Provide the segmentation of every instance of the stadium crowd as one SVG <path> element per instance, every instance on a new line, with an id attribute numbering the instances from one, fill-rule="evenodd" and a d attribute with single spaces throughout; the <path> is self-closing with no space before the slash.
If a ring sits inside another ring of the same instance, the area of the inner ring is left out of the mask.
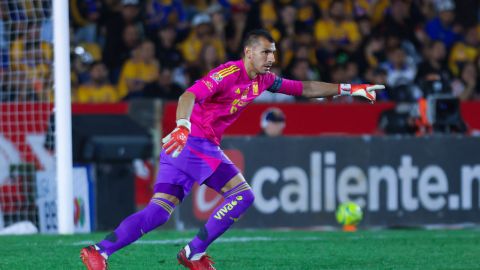
<path id="1" fill-rule="evenodd" d="M 385 84 L 388 90 L 381 93 L 378 100 L 413 101 L 433 93 L 450 94 L 463 100 L 480 98 L 480 43 L 479 2 L 475 0 L 270 0 L 263 1 L 247 0 L 199 0 L 195 1 L 165 0 L 70 0 L 72 101 L 83 103 L 116 102 L 138 98 L 156 98 L 174 100 L 190 85 L 220 63 L 241 57 L 242 39 L 249 30 L 261 27 L 267 29 L 275 39 L 277 48 L 275 73 L 290 79 L 338 82 Z M 52 76 L 53 37 L 50 0 L 25 1 L 1 1 L 0 6 L 0 75 L 1 86 L 0 101 L 44 100 L 51 98 Z M 257 101 L 280 102 L 295 101 L 292 97 L 265 93 Z"/>

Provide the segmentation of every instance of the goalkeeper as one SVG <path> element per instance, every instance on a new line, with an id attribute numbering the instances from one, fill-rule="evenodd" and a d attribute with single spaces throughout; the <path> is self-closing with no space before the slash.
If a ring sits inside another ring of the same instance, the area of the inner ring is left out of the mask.
<path id="1" fill-rule="evenodd" d="M 249 185 L 237 168 L 224 154 L 219 146 L 224 130 L 236 120 L 245 107 L 264 91 L 311 98 L 344 95 L 360 96 L 373 103 L 376 98 L 376 90 L 384 89 L 384 85 L 354 84 L 335 84 L 313 81 L 296 81 L 284 79 L 269 72 L 275 60 L 275 42 L 267 31 L 261 29 L 248 32 L 244 44 L 243 59 L 222 64 L 185 91 L 179 99 L 176 115 L 177 127 L 161 141 L 164 143 L 160 159 L 160 168 L 154 188 L 154 195 L 146 208 L 128 217 L 110 234 L 102 241 L 81 250 L 81 258 L 87 269 L 94 270 L 107 269 L 107 258 L 120 249 L 132 243 L 145 234 L 163 224 L 167 221 L 177 205 L 188 195 L 194 182 L 206 185 L 222 195 L 225 200 L 212 214 L 206 223 L 194 238 L 180 250 L 177 256 L 178 262 L 190 269 L 214 269 L 212 260 L 206 253 L 207 247 L 233 225 L 245 212 L 254 201 L 254 196 Z"/>

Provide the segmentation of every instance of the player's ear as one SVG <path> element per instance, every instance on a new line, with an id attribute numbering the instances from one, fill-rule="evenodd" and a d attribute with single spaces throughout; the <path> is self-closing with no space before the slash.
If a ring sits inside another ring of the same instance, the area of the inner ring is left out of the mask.
<path id="1" fill-rule="evenodd" d="M 251 59 L 252 57 L 251 52 L 252 54 L 252 48 L 250 46 L 246 46 L 244 49 L 244 53 L 247 58 L 247 59 Z"/>

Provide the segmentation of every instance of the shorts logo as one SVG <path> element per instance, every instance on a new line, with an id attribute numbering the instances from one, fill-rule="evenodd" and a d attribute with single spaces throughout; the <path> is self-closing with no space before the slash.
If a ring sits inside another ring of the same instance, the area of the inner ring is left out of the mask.
<path id="1" fill-rule="evenodd" d="M 225 205 L 219 210 L 218 210 L 214 216 L 217 220 L 220 220 L 237 205 L 239 200 L 240 201 L 244 199 L 243 198 L 242 196 L 237 196 L 235 199 Z"/>

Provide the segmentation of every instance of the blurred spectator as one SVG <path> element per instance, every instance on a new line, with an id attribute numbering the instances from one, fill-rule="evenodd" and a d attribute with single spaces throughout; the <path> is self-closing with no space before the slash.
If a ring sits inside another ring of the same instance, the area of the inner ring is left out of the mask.
<path id="1" fill-rule="evenodd" d="M 277 21 L 277 25 L 276 27 L 281 33 L 282 38 L 291 37 L 295 37 L 295 36 L 300 28 L 297 22 L 297 14 L 298 12 L 296 8 L 292 5 L 286 5 L 280 9 L 280 20 Z"/>
<path id="2" fill-rule="evenodd" d="M 386 41 L 385 39 L 385 44 L 387 51 L 388 51 L 393 48 L 399 47 L 405 52 L 407 60 L 411 61 L 416 64 L 421 61 L 421 57 L 411 42 L 407 40 L 403 40 L 400 38 L 394 33 L 389 33 L 385 35 Z M 430 40 L 427 41 L 430 42 Z M 424 43 L 427 44 L 429 43 Z"/>
<path id="3" fill-rule="evenodd" d="M 113 81 L 116 82 L 121 66 L 128 57 L 131 51 L 137 44 L 143 33 L 143 28 L 139 18 L 140 11 L 139 0 L 121 0 L 121 4 L 120 11 L 111 14 L 106 22 L 105 28 L 106 32 L 105 47 L 103 53 L 103 59 L 111 73 Z"/>
<path id="4" fill-rule="evenodd" d="M 93 62 L 90 67 L 90 79 L 87 83 L 81 84 L 76 92 L 76 101 L 80 103 L 111 103 L 116 102 L 119 100 L 117 92 L 113 85 L 110 84 L 108 80 L 108 71 L 105 65 L 101 62 Z"/>
<path id="5" fill-rule="evenodd" d="M 465 29 L 469 28 L 478 24 L 479 20 L 480 5 L 480 1 L 476 0 L 456 0 L 455 5 L 456 21 Z"/>
<path id="6" fill-rule="evenodd" d="M 390 6 L 391 2 L 390 0 L 380 0 L 375 2 L 374 2 L 372 7 L 370 9 L 370 17 L 373 25 L 375 26 L 382 22 Z"/>
<path id="7" fill-rule="evenodd" d="M 379 99 L 391 99 L 395 101 L 416 100 L 424 89 L 424 95 L 435 93 L 452 93 L 462 99 L 478 98 L 474 91 L 470 93 L 474 76 L 478 80 L 480 37 L 480 28 L 477 17 L 480 3 L 475 0 L 272 0 L 263 1 L 243 0 L 198 1 L 161 0 L 82 0 L 72 2 L 70 6 L 72 46 L 72 85 L 87 85 L 91 83 L 89 66 L 92 62 L 99 61 L 106 63 L 110 81 L 119 86 L 118 96 L 136 93 L 148 96 L 147 85 L 160 89 L 160 77 L 169 78 L 182 89 L 192 81 L 201 77 L 204 72 L 224 61 L 240 57 L 244 33 L 253 28 L 265 27 L 276 39 L 277 72 L 288 76 L 309 79 L 321 77 L 338 82 L 373 82 L 380 84 L 386 80 L 389 91 L 379 92 Z M 50 67 L 53 59 L 52 43 L 53 31 L 50 11 L 49 1 L 0 1 L 0 70 L 3 66 L 3 76 L 12 76 L 11 72 L 22 71 L 14 77 L 26 77 L 30 82 L 20 87 L 33 89 L 33 95 L 25 94 L 10 96 L 13 84 L 2 84 L 3 89 L 9 88 L 9 92 L 0 99 L 30 99 L 43 100 L 52 93 L 52 71 Z M 133 52 L 146 36 L 154 42 L 155 56 L 146 61 L 142 59 L 143 49 Z M 266 93 L 259 101 L 291 101 L 290 97 L 284 99 L 281 95 L 270 96 Z M 135 74 L 132 80 L 125 79 L 127 74 Z M 159 97 L 168 98 L 169 94 Z M 476 82 L 474 88 L 480 88 Z"/>
<path id="8" fill-rule="evenodd" d="M 283 135 L 283 131 L 285 127 L 285 116 L 283 112 L 278 108 L 270 108 L 263 112 L 260 121 L 260 125 L 262 129 L 261 133 L 258 135 L 260 136 L 277 137 Z"/>
<path id="9" fill-rule="evenodd" d="M 362 48 L 360 51 L 360 56 L 358 56 L 359 61 L 361 69 L 363 68 L 364 72 L 368 67 L 377 68 L 382 62 L 386 61 L 387 57 L 385 51 L 386 46 L 385 45 L 385 37 L 381 35 L 375 34 L 370 37 L 362 44 Z"/>
<path id="10" fill-rule="evenodd" d="M 366 0 L 354 0 L 356 1 L 349 0 L 344 1 L 345 5 L 345 13 L 349 19 L 354 19 L 366 16 L 371 17 L 374 13 L 378 13 L 379 17 L 383 18 L 383 16 L 390 4 L 391 0 L 378 0 L 374 1 Z M 317 2 L 322 11 L 323 17 L 328 17 L 328 9 L 331 3 L 337 0 L 319 0 Z"/>
<path id="11" fill-rule="evenodd" d="M 132 24 L 126 26 L 123 30 L 121 37 L 122 37 L 122 43 L 118 45 L 122 49 L 118 49 L 115 62 L 121 65 L 120 67 L 113 66 L 111 70 L 113 73 L 111 77 L 111 81 L 116 82 L 118 79 L 118 74 L 120 70 L 121 66 L 129 59 L 133 51 L 141 42 L 141 35 L 139 30 L 137 26 Z"/>
<path id="12" fill-rule="evenodd" d="M 480 87 L 479 81 L 478 70 L 474 63 L 468 62 L 461 67 L 460 77 L 453 80 L 452 85 L 452 91 L 453 95 L 461 100 L 469 100 L 476 96 L 478 96 Z"/>
<path id="13" fill-rule="evenodd" d="M 6 38 L 5 24 L 3 21 L 4 14 L 3 13 L 1 6 L 0 7 L 0 53 L 3 54 L 2 50 L 7 50 L 8 46 L 8 44 Z M 0 61 L 2 60 L 0 57 Z"/>
<path id="14" fill-rule="evenodd" d="M 180 67 L 173 70 L 173 81 L 184 89 L 188 88 L 193 82 L 201 78 L 202 77 L 201 70 L 199 70 L 197 66 L 192 66 L 194 65 L 187 66 L 185 65 Z"/>
<path id="15" fill-rule="evenodd" d="M 158 76 L 160 67 L 158 61 L 154 58 L 155 51 L 154 44 L 149 40 L 144 41 L 133 51 L 132 56 L 124 65 L 122 69 L 118 86 L 118 94 L 120 99 L 127 98 L 127 99 L 135 97 L 144 89 L 145 85 L 158 79 Z"/>
<path id="16" fill-rule="evenodd" d="M 145 23 L 148 36 L 152 38 L 154 37 L 156 32 L 162 27 L 168 25 L 185 25 L 187 22 L 187 17 L 185 12 L 183 8 L 182 1 L 178 0 L 172 0 L 168 1 L 160 0 L 147 0 L 145 10 L 146 23 Z"/>
<path id="17" fill-rule="evenodd" d="M 480 72 L 480 54 L 478 58 L 477 56 L 476 63 L 477 72 Z M 480 81 L 480 74 L 477 73 L 477 75 Z M 480 93 L 480 89 L 476 89 L 479 91 Z M 480 82 L 477 84 L 480 85 Z"/>
<path id="18" fill-rule="evenodd" d="M 349 52 L 354 52 L 357 48 L 361 40 L 361 37 L 356 22 L 349 20 L 345 13 L 345 6 L 344 1 L 340 0 L 341 1 L 334 1 L 330 4 L 329 11 L 329 16 L 326 18 L 318 20 L 315 25 L 315 35 L 316 39 L 319 43 L 320 47 L 330 53 L 334 53 L 339 50 L 343 50 Z"/>
<path id="19" fill-rule="evenodd" d="M 298 59 L 294 59 L 290 66 L 287 68 L 287 72 L 286 77 L 294 80 L 303 81 L 308 81 L 313 80 L 315 79 L 315 75 L 307 59 L 303 58 L 296 58 Z"/>
<path id="20" fill-rule="evenodd" d="M 295 6 L 297 10 L 297 18 L 298 22 L 302 24 L 302 27 L 307 27 L 305 26 L 313 27 L 314 24 L 316 20 L 319 16 L 320 15 L 320 11 L 318 5 L 313 2 L 315 1 L 309 0 L 298 0 L 300 1 L 295 1 Z"/>
<path id="21" fill-rule="evenodd" d="M 226 28 L 226 43 L 228 55 L 230 59 L 239 58 L 243 52 L 241 50 L 243 37 L 246 31 L 247 21 L 247 13 L 240 9 L 233 10 L 230 18 L 228 21 Z"/>
<path id="22" fill-rule="evenodd" d="M 363 38 L 369 37 L 372 33 L 372 30 L 373 26 L 370 17 L 364 16 L 362 16 L 356 20 L 360 34 Z"/>
<path id="23" fill-rule="evenodd" d="M 451 0 L 436 0 L 436 8 L 438 16 L 433 19 L 427 23 L 425 27 L 425 31 L 432 40 L 440 40 L 449 48 L 457 41 L 461 39 L 458 28 L 454 25 L 455 21 L 455 3 Z"/>
<path id="24" fill-rule="evenodd" d="M 216 49 L 212 44 L 205 44 L 202 49 L 200 53 L 199 61 L 198 61 L 197 65 L 201 71 L 202 76 L 206 75 L 209 71 L 223 63 L 225 59 L 221 58 L 222 57 Z"/>
<path id="25" fill-rule="evenodd" d="M 53 52 L 52 45 L 46 42 L 40 41 L 40 36 L 41 22 L 33 22 L 26 25 L 25 33 L 23 33 L 16 38 L 11 44 L 10 53 L 10 65 L 15 77 L 25 78 L 30 81 L 27 86 L 21 85 L 24 89 L 26 87 L 28 88 L 36 91 L 34 94 L 26 93 L 19 93 L 19 97 L 25 100 L 39 100 L 43 101 L 47 99 L 52 89 L 51 64 L 53 60 Z"/>
<path id="26" fill-rule="evenodd" d="M 176 31 L 173 25 L 168 25 L 160 27 L 157 34 L 156 43 L 155 54 L 161 65 L 167 67 L 176 67 L 182 64 L 182 56 L 180 52 L 176 47 L 177 35 Z"/>
<path id="27" fill-rule="evenodd" d="M 10 101 L 22 102 L 31 101 L 38 101 L 38 97 L 35 92 L 33 84 L 33 81 L 29 79 L 27 71 L 22 69 L 18 69 L 9 71 L 10 77 L 9 76 L 10 83 L 10 87 L 9 91 L 12 91 L 12 95 L 10 97 L 14 99 Z"/>
<path id="28" fill-rule="evenodd" d="M 95 43 L 103 45 L 104 41 L 100 33 L 100 28 L 98 24 L 101 14 L 101 2 L 97 0 L 87 0 L 83 1 L 71 1 L 70 7 L 71 17 L 72 17 L 74 26 L 77 28 L 75 32 L 74 38 L 74 42 L 78 44 L 82 42 L 91 43 Z"/>
<path id="29" fill-rule="evenodd" d="M 301 81 L 308 81 L 315 80 L 319 77 L 318 76 L 314 71 L 312 67 L 306 58 L 297 58 L 292 61 L 292 62 L 289 66 L 288 68 L 287 66 L 285 77 L 291 79 Z M 309 101 L 310 99 L 303 97 L 295 97 L 295 100 L 300 101 Z"/>
<path id="30" fill-rule="evenodd" d="M 0 85 L 0 102 L 3 102 L 8 100 L 8 94 L 7 83 L 3 83 L 1 84 Z M 3 82 L 8 82 L 8 76 L 7 78 L 6 68 L 3 68 L 1 65 L 0 68 L 0 80 Z"/>
<path id="31" fill-rule="evenodd" d="M 183 92 L 183 88 L 174 82 L 173 79 L 172 69 L 168 68 L 162 68 L 159 75 L 157 81 L 147 84 L 143 90 L 143 97 L 150 98 L 160 98 L 165 100 L 169 100 L 176 101 L 184 91 Z"/>
<path id="32" fill-rule="evenodd" d="M 449 59 L 448 64 L 451 71 L 455 76 L 459 75 L 461 67 L 468 62 L 474 62 L 477 57 L 478 57 L 480 48 L 480 33 L 476 27 L 469 27 L 466 32 L 464 41 L 457 42 L 452 48 Z"/>
<path id="33" fill-rule="evenodd" d="M 345 71 L 346 81 L 353 84 L 360 84 L 364 83 L 361 77 L 360 77 L 358 64 L 356 62 L 352 61 L 348 61 L 345 65 Z"/>
<path id="34" fill-rule="evenodd" d="M 275 42 L 279 42 L 281 38 L 281 34 L 280 30 L 276 27 L 276 24 L 278 20 L 278 18 L 275 7 L 273 1 L 274 0 L 266 0 L 268 1 L 263 1 L 260 5 L 260 20 L 261 28 L 268 30 L 275 41 Z"/>
<path id="35" fill-rule="evenodd" d="M 433 41 L 428 45 L 424 51 L 424 61 L 419 66 L 418 72 L 415 80 L 422 90 L 424 96 L 428 96 L 430 94 L 441 94 L 439 93 L 447 94 L 451 93 L 450 82 L 452 78 L 446 64 L 446 49 L 444 44 L 440 41 Z"/>
<path id="36" fill-rule="evenodd" d="M 214 4 L 210 6 L 209 6 L 206 12 L 211 18 L 212 23 L 214 28 L 214 34 L 224 45 L 226 42 L 226 35 L 225 30 L 227 22 L 226 20 L 225 11 L 220 4 Z"/>
<path id="37" fill-rule="evenodd" d="M 296 35 L 294 36 L 295 40 L 295 44 L 300 47 L 302 46 L 306 47 L 304 52 L 296 52 L 296 57 L 303 57 L 299 54 L 304 53 L 305 58 L 307 58 L 312 65 L 317 65 L 318 62 L 316 58 L 315 45 L 315 41 L 312 30 L 311 28 L 303 28 L 296 31 Z"/>
<path id="38" fill-rule="evenodd" d="M 413 43 L 417 43 L 416 42 L 415 30 L 418 22 L 414 21 L 411 15 L 411 8 L 412 4 L 410 1 L 400 0 L 393 0 L 390 8 L 389 12 L 383 22 L 379 26 L 377 30 L 384 34 L 390 33 L 394 33 L 399 39 L 403 40 L 407 40 Z"/>
<path id="39" fill-rule="evenodd" d="M 365 74 L 365 80 L 370 83 L 372 84 L 376 84 L 387 85 L 387 73 L 384 69 L 380 68 L 369 68 Z M 377 100 L 380 101 L 387 100 L 389 95 L 388 96 L 388 91 L 389 89 L 387 87 L 387 91 L 381 91 L 377 92 Z"/>
<path id="40" fill-rule="evenodd" d="M 233 11 L 239 11 L 246 12 L 250 10 L 253 0 L 218 0 L 219 3 L 224 7 Z"/>
<path id="41" fill-rule="evenodd" d="M 96 59 L 83 46 L 85 44 L 81 44 L 81 45 L 74 47 L 71 56 L 71 68 L 73 72 L 74 77 L 72 77 L 72 83 L 74 82 L 75 85 L 84 83 L 89 81 L 90 77 L 89 66 L 95 61 L 99 61 L 100 57 Z"/>
<path id="42" fill-rule="evenodd" d="M 217 51 L 222 59 L 225 57 L 225 50 L 224 45 L 219 39 L 215 38 L 214 28 L 211 21 L 211 17 L 205 13 L 199 13 L 193 18 L 192 23 L 192 29 L 187 39 L 182 42 L 179 46 L 181 52 L 184 59 L 190 64 L 195 63 L 199 59 L 201 50 L 206 44 L 210 44 L 215 47 Z"/>
<path id="43" fill-rule="evenodd" d="M 421 14 L 424 18 L 424 21 L 429 21 L 433 19 L 437 16 L 436 0 L 417 0 L 419 1 L 414 1 L 414 3 L 418 8 L 420 10 Z"/>
<path id="44" fill-rule="evenodd" d="M 346 75 L 344 66 L 339 64 L 336 64 L 330 68 L 330 74 L 329 72 L 330 77 L 330 81 L 333 83 L 340 83 L 346 81 Z"/>
<path id="45" fill-rule="evenodd" d="M 417 69 L 415 64 L 412 60 L 408 58 L 403 48 L 399 47 L 392 47 L 387 53 L 387 61 L 381 64 L 381 67 L 386 70 L 388 75 L 387 79 L 387 83 L 389 87 L 395 87 L 401 85 L 407 85 L 412 83 L 416 75 Z"/>

